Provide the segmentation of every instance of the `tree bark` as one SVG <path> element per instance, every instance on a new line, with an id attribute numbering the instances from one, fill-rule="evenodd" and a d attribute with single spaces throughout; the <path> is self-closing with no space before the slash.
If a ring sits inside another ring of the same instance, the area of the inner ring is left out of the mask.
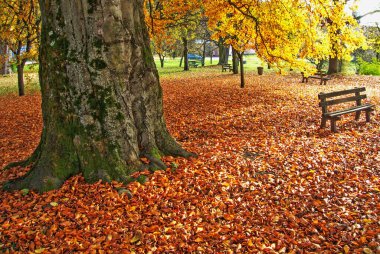
<path id="1" fill-rule="evenodd" d="M 18 85 L 18 90 L 19 96 L 24 96 L 25 94 L 24 76 L 24 69 L 26 61 L 27 60 L 23 60 L 17 65 L 17 69 Z"/>
<path id="2" fill-rule="evenodd" d="M 205 65 L 206 50 L 206 47 L 207 41 L 204 41 L 203 44 L 202 56 L 202 60 L 201 64 L 203 68 Z"/>
<path id="3" fill-rule="evenodd" d="M 237 53 L 235 49 L 233 47 L 232 49 L 232 60 L 233 74 L 238 74 L 239 60 L 239 56 L 238 58 Z"/>
<path id="4" fill-rule="evenodd" d="M 186 37 L 184 37 L 182 38 L 183 44 L 183 48 L 184 48 L 183 52 L 184 60 L 184 71 L 188 71 L 189 70 L 188 59 L 188 41 Z"/>
<path id="5" fill-rule="evenodd" d="M 225 56 L 224 63 L 227 64 L 228 64 L 229 58 L 229 54 L 230 46 L 228 45 L 224 47 L 225 53 L 224 58 Z"/>
<path id="6" fill-rule="evenodd" d="M 32 169 L 23 177 L 5 184 L 5 188 L 10 189 L 31 188 L 42 192 L 57 188 L 70 176 L 81 173 L 89 183 L 99 180 L 128 182 L 132 180 L 131 174 L 148 166 L 152 168 L 164 168 L 165 166 L 160 160 L 161 155 L 190 156 L 170 135 L 166 127 L 162 106 L 162 92 L 152 54 L 150 50 L 148 35 L 143 16 L 143 0 L 119 1 L 110 0 L 98 1 L 77 0 L 55 1 L 41 0 L 42 27 L 40 55 L 40 80 L 42 96 L 43 128 L 40 144 L 33 156 Z M 142 165 L 141 156 L 150 159 L 150 165 Z"/>
<path id="7" fill-rule="evenodd" d="M 339 61 L 337 57 L 330 57 L 329 60 L 328 74 L 331 74 L 338 73 L 338 69 Z"/>
<path id="8" fill-rule="evenodd" d="M 219 39 L 218 43 L 218 47 L 219 57 L 218 65 L 222 65 L 225 64 L 225 56 L 224 41 L 223 39 Z"/>
<path id="9" fill-rule="evenodd" d="M 245 87 L 245 83 L 244 70 L 243 60 L 244 52 L 237 52 L 238 58 L 239 56 L 240 64 L 240 71 L 241 83 L 240 87 L 243 88 Z"/>
<path id="10" fill-rule="evenodd" d="M 0 75 L 6 75 L 10 73 L 9 68 L 9 53 L 8 46 L 4 43 L 0 41 L 0 57 L 3 59 L 0 59 Z"/>
<path id="11" fill-rule="evenodd" d="M 160 63 L 160 67 L 163 68 L 164 66 L 164 60 L 165 56 L 159 53 L 158 56 L 159 54 Z"/>

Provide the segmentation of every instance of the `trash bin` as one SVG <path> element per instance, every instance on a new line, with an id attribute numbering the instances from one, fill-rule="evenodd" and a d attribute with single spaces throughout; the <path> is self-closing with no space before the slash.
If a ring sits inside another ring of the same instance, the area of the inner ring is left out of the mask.
<path id="1" fill-rule="evenodd" d="M 257 67 L 258 73 L 258 75 L 262 75 L 263 73 L 263 69 L 265 68 L 261 67 Z"/>

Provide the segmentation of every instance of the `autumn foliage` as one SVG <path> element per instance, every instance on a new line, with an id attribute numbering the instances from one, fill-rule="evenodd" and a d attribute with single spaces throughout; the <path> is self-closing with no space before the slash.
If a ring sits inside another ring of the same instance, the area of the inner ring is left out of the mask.
<path id="1" fill-rule="evenodd" d="M 198 153 L 199 158 L 188 159 L 165 157 L 164 161 L 168 167 L 166 171 L 157 171 L 152 174 L 147 171 L 139 172 L 141 181 L 147 176 L 146 184 L 134 183 L 127 186 L 115 182 L 87 184 L 80 175 L 70 178 L 61 189 L 40 194 L 25 190 L 10 193 L 0 191 L 0 252 L 37 253 L 97 252 L 134 253 L 278 253 L 378 253 L 380 246 L 380 170 L 380 114 L 376 110 L 369 124 L 362 119 L 357 123 L 352 116 L 346 116 L 338 124 L 340 132 L 335 134 L 328 129 L 319 130 L 320 118 L 317 95 L 320 91 L 330 91 L 365 85 L 372 104 L 380 105 L 379 78 L 336 78 L 326 86 L 320 86 L 318 82 L 300 84 L 300 76 L 248 75 L 246 89 L 239 89 L 238 76 L 218 74 L 206 77 L 199 73 L 200 77 L 163 79 L 165 114 L 171 133 L 188 149 Z M 15 96 L 0 97 L 0 166 L 27 157 L 38 143 L 41 129 L 40 96 L 36 94 L 19 98 Z M 28 169 L 17 168 L 0 172 L 0 183 L 24 174 Z"/>

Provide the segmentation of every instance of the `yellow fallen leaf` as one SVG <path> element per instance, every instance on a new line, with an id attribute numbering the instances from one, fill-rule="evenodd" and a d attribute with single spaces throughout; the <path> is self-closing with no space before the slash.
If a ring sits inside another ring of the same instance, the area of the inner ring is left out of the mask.
<path id="1" fill-rule="evenodd" d="M 140 230 L 136 230 L 135 234 L 131 240 L 130 239 L 130 243 L 132 243 L 132 244 L 137 242 L 141 240 L 142 235 L 142 231 Z"/>
<path id="2" fill-rule="evenodd" d="M 199 237 L 194 240 L 194 241 L 198 243 L 203 241 L 203 239 Z"/>
<path id="3" fill-rule="evenodd" d="M 365 254 L 373 254 L 373 251 L 372 250 L 368 248 L 364 248 L 363 251 Z"/>
<path id="4" fill-rule="evenodd" d="M 38 248 L 40 249 L 36 249 L 34 252 L 38 254 L 41 253 L 43 253 L 45 249 L 46 248 Z"/>
<path id="5" fill-rule="evenodd" d="M 57 202 L 56 202 L 50 202 L 50 205 L 54 207 L 59 205 L 58 204 Z"/>

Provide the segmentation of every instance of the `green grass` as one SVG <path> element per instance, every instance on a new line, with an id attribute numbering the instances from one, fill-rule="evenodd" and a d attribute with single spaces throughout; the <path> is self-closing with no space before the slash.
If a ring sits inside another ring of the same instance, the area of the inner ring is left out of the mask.
<path id="1" fill-rule="evenodd" d="M 14 73 L 13 74 L 4 76 L 0 76 L 0 96 L 11 94 L 18 94 L 18 86 L 17 75 L 18 74 Z M 36 92 L 40 90 L 38 78 L 38 73 L 34 71 L 35 72 L 26 72 L 24 75 L 25 93 L 28 94 Z"/>
<path id="2" fill-rule="evenodd" d="M 208 75 L 212 73 L 221 73 L 221 67 L 217 66 L 218 58 L 214 57 L 211 63 L 210 57 L 207 57 L 205 61 L 205 67 L 194 68 L 190 67 L 190 71 L 183 71 L 183 66 L 179 68 L 180 58 L 178 57 L 174 59 L 170 57 L 165 59 L 164 68 L 160 68 L 160 63 L 158 57 L 154 57 L 160 77 L 170 78 L 180 76 L 186 76 L 190 77 Z M 39 68 L 38 63 L 33 65 L 27 65 L 25 69 L 25 87 L 26 95 L 40 90 L 37 73 Z M 13 73 L 12 75 L 1 77 L 0 75 L 0 95 L 14 94 L 18 94 L 17 81 L 17 74 Z M 259 58 L 255 55 L 245 55 L 243 59 L 247 62 L 244 66 L 245 72 L 249 73 L 250 72 L 257 73 L 257 67 L 262 66 L 264 67 L 264 73 L 276 72 L 276 69 L 267 69 L 267 65 L 261 62 Z M 356 70 L 356 65 L 351 62 L 344 62 L 342 69 L 342 74 L 355 74 Z M 229 59 L 229 63 L 232 63 L 232 58 L 230 55 Z M 377 64 L 374 68 L 379 68 Z M 293 71 L 297 73 L 299 71 L 295 70 Z M 372 69 L 369 71 L 374 72 Z M 380 69 L 375 69 L 375 71 L 379 70 Z M 367 67 L 372 68 L 372 66 Z M 362 74 L 367 74 L 363 72 Z"/>
<path id="3" fill-rule="evenodd" d="M 359 69 L 359 74 L 367 75 L 371 75 L 380 76 L 380 63 L 378 62 L 364 62 L 364 61 L 360 64 Z"/>
<path id="4" fill-rule="evenodd" d="M 166 58 L 164 64 L 163 68 L 160 67 L 160 62 L 158 57 L 155 57 L 155 61 L 160 77 L 173 76 L 177 75 L 194 75 L 194 72 L 221 72 L 221 68 L 209 68 L 217 66 L 218 58 L 214 57 L 211 63 L 210 57 L 206 57 L 205 62 L 205 67 L 200 66 L 196 68 L 190 67 L 190 71 L 189 74 L 185 74 L 183 70 L 183 65 L 179 68 L 180 58 L 178 57 L 174 59 L 170 58 Z M 251 71 L 256 70 L 257 66 L 261 66 L 261 61 L 254 55 L 248 55 L 244 56 L 244 60 L 246 60 L 246 64 L 244 65 L 245 71 Z M 229 63 L 232 63 L 232 58 L 230 55 L 229 59 Z M 266 67 L 265 70 L 266 72 Z"/>

